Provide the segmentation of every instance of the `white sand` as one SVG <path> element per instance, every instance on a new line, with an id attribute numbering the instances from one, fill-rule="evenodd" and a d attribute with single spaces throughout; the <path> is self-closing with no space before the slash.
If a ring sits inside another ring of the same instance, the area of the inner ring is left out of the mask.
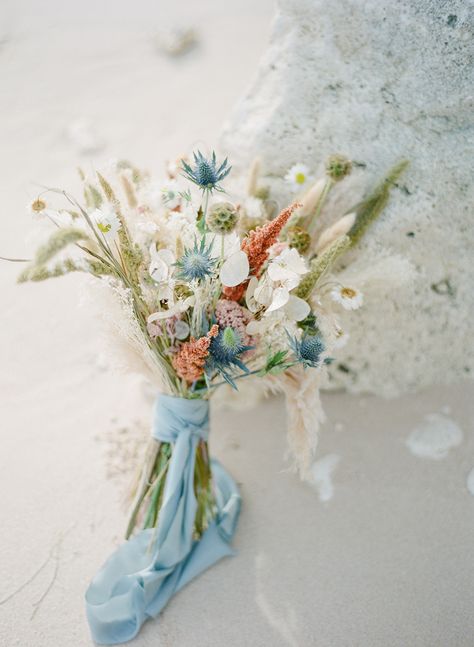
<path id="1" fill-rule="evenodd" d="M 206 573 L 175 598 L 158 621 L 148 624 L 134 644 L 138 647 L 304 646 L 471 646 L 474 641 L 473 598 L 474 564 L 472 548 L 474 508 L 465 480 L 474 460 L 469 385 L 447 391 L 439 389 L 393 402 L 335 394 L 325 397 L 329 420 L 321 441 L 320 458 L 334 453 L 342 458 L 331 475 L 334 497 L 322 504 L 316 491 L 282 470 L 285 429 L 282 404 L 271 400 L 254 412 L 215 414 L 212 447 L 241 483 L 245 503 L 236 539 L 239 554 Z M 0 255 L 29 254 L 24 242 L 30 223 L 22 208 L 36 192 L 33 182 L 74 187 L 74 167 L 79 163 L 87 168 L 113 157 L 126 156 L 157 171 L 164 160 L 199 140 L 215 144 L 220 124 L 250 78 L 268 33 L 271 1 L 174 3 L 155 11 L 156 2 L 106 2 L 98 10 L 93 3 L 36 2 L 23 0 L 0 6 L 0 48 L 1 216 Z M 17 267 L 2 265 L 1 282 L 3 299 L 1 348 L 2 448 L 0 455 L 0 601 L 25 584 L 22 592 L 0 606 L 0 646 L 5 647 L 81 647 L 91 645 L 83 608 L 83 594 L 90 578 L 121 537 L 126 515 L 120 503 L 128 482 L 128 473 L 109 478 L 136 453 L 136 420 L 145 426 L 150 413 L 150 396 L 139 377 L 112 376 L 104 362 L 95 323 L 79 305 L 81 276 L 38 285 L 15 286 Z M 443 404 L 464 433 L 464 442 L 441 461 L 426 461 L 411 455 L 403 441 L 426 414 L 441 411 Z M 171 61 L 158 55 L 151 40 L 160 28 L 184 22 L 196 26 L 202 42 L 193 55 Z M 98 155 L 80 155 L 76 125 L 74 142 L 66 134 L 79 119 L 90 123 L 105 146 Z"/>

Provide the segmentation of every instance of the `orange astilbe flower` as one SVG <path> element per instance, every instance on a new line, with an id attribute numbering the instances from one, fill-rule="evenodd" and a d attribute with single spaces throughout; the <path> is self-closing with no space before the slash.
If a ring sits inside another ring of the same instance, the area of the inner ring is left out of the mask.
<path id="1" fill-rule="evenodd" d="M 247 254 L 249 261 L 251 275 L 258 277 L 261 269 L 268 257 L 268 253 L 271 246 L 276 243 L 282 230 L 295 210 L 302 205 L 296 202 L 291 205 L 280 212 L 278 216 L 264 225 L 249 233 L 247 237 L 243 240 L 241 248 Z M 242 297 L 248 285 L 248 279 L 242 283 L 234 287 L 223 287 L 223 294 L 225 298 L 235 301 L 239 301 Z"/>
<path id="2" fill-rule="evenodd" d="M 184 344 L 172 360 L 172 364 L 178 376 L 191 384 L 203 375 L 205 363 L 209 353 L 208 351 L 211 339 L 217 335 L 219 330 L 218 325 L 213 325 L 207 335 L 198 339 L 193 338 Z"/>

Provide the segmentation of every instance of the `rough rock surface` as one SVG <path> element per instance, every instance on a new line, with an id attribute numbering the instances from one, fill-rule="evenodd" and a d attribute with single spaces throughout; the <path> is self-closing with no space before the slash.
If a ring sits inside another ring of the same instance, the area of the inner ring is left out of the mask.
<path id="1" fill-rule="evenodd" d="M 235 109 L 224 129 L 221 145 L 242 171 L 257 154 L 262 158 L 264 172 L 279 203 L 290 198 L 282 178 L 290 165 L 302 161 L 318 173 L 329 153 L 345 153 L 359 164 L 356 172 L 343 186 L 350 191 L 335 197 L 335 208 L 342 211 L 402 156 L 412 163 L 385 213 L 353 253 L 368 268 L 379 262 L 381 253 L 406 257 L 414 267 L 414 277 L 400 288 L 385 280 L 368 282 L 365 288 L 365 308 L 351 315 L 349 325 L 351 338 L 332 371 L 332 381 L 353 390 L 392 395 L 435 383 L 447 383 L 473 374 L 474 346 L 470 338 L 474 314 L 473 225 L 474 105 L 473 48 L 474 4 L 462 0 L 401 0 L 397 3 L 375 0 L 328 3 L 324 0 L 280 0 L 271 41 L 249 93 Z"/>

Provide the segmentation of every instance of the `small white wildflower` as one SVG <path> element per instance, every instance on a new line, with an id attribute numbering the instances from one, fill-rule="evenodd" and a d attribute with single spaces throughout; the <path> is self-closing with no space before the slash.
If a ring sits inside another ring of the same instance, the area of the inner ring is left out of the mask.
<path id="1" fill-rule="evenodd" d="M 289 183 L 293 190 L 298 191 L 305 188 L 312 182 L 313 178 L 310 174 L 309 169 L 305 164 L 297 163 L 290 168 L 285 176 L 285 180 Z"/>
<path id="2" fill-rule="evenodd" d="M 363 303 L 363 295 L 361 292 L 354 288 L 343 286 L 339 286 L 333 289 L 330 294 L 333 300 L 343 306 L 347 310 L 355 310 L 361 307 Z"/>
<path id="3" fill-rule="evenodd" d="M 180 205 L 181 201 L 180 189 L 178 183 L 174 180 L 170 180 L 161 187 L 161 197 L 163 202 L 169 209 L 173 210 Z"/>
<path id="4" fill-rule="evenodd" d="M 115 212 L 110 208 L 104 207 L 106 208 L 96 209 L 89 214 L 92 221 L 100 232 L 103 234 L 106 239 L 113 240 L 116 236 L 121 226 L 120 220 Z"/>
<path id="5" fill-rule="evenodd" d="M 243 205 L 245 212 L 246 216 L 251 219 L 260 219 L 265 217 L 265 213 L 264 204 L 262 200 L 256 197 L 252 196 L 248 196 L 244 201 Z"/>

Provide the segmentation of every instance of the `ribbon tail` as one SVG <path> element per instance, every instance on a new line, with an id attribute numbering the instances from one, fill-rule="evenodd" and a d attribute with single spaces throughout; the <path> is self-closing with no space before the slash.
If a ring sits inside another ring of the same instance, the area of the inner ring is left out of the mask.
<path id="1" fill-rule="evenodd" d="M 217 461 L 212 461 L 212 471 L 218 509 L 216 519 L 197 542 L 192 540 L 195 509 L 193 483 L 195 442 L 184 436 L 179 438 L 181 448 L 176 453 L 175 471 L 170 464 L 171 477 L 165 487 L 165 502 L 160 513 L 160 521 L 156 537 L 153 529 L 144 530 L 118 548 L 105 564 L 93 580 L 86 594 L 87 615 L 94 640 L 101 644 L 116 644 L 125 642 L 134 638 L 145 620 L 158 614 L 174 594 L 200 573 L 225 556 L 234 553 L 229 544 L 234 533 L 240 509 L 240 496 L 235 482 Z M 178 442 L 173 451 L 174 457 Z"/>

